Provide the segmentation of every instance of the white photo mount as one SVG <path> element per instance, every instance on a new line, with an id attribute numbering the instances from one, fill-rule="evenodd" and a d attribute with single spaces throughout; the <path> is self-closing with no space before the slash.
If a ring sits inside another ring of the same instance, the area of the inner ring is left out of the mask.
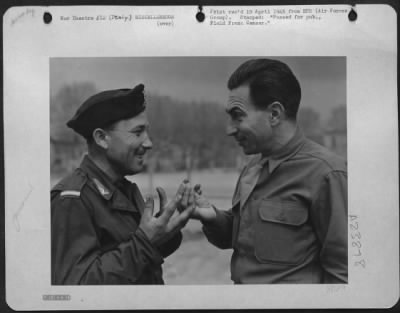
<path id="1" fill-rule="evenodd" d="M 134 6 L 12 7 L 3 16 L 4 76 L 4 124 L 6 273 L 6 299 L 9 306 L 15 310 L 100 309 L 223 309 L 272 308 L 385 308 L 393 306 L 399 299 L 399 213 L 397 89 L 397 13 L 388 5 L 365 4 L 356 6 L 358 18 L 353 22 L 348 20 L 349 5 L 202 7 L 206 19 L 201 23 L 196 21 L 197 6 L 140 7 Z M 49 126 L 50 58 L 115 57 L 224 57 L 228 56 L 280 56 L 284 57 L 333 56 L 346 57 L 347 71 L 347 135 L 349 186 L 349 239 L 348 243 L 349 267 L 349 283 L 345 285 L 248 285 L 122 286 L 52 286 L 50 282 L 50 155 Z M 43 16 L 47 11 L 51 16 L 51 23 L 44 23 Z"/>

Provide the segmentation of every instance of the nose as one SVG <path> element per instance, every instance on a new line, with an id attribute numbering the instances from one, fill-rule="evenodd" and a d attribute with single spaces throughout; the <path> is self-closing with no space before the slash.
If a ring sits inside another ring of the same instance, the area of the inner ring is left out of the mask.
<path id="1" fill-rule="evenodd" d="M 153 145 L 151 140 L 148 134 L 146 134 L 146 137 L 142 144 L 142 146 L 146 149 L 152 149 L 152 147 Z"/>
<path id="2" fill-rule="evenodd" d="M 229 123 L 226 128 L 226 133 L 228 136 L 232 136 L 236 134 L 237 130 L 237 128 L 233 125 L 230 123 Z"/>

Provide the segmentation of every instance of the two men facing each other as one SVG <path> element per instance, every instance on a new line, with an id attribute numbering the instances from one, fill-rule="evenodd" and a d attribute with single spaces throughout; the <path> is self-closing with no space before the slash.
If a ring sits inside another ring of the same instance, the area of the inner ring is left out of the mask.
<path id="1" fill-rule="evenodd" d="M 300 84 L 288 66 L 282 62 L 268 59 L 258 59 L 245 62 L 231 76 L 228 83 L 230 94 L 226 110 L 231 119 L 227 131 L 228 135 L 234 137 L 247 155 L 254 155 L 240 174 L 232 202 L 232 208 L 226 211 L 217 209 L 203 196 L 200 187 L 194 193 L 188 184 L 182 184 L 178 189 L 177 195 L 168 205 L 163 190 L 158 188 L 164 213 L 152 216 L 152 200 L 148 201 L 147 209 L 136 185 L 122 177 L 142 171 L 144 152 L 152 147 L 147 132 L 148 123 L 144 113 L 143 85 L 131 90 L 108 91 L 95 96 L 85 102 L 68 125 L 87 139 L 89 152 L 76 172 L 52 190 L 52 271 L 54 284 L 162 284 L 161 264 L 163 259 L 178 248 L 182 238 L 179 231 L 190 217 L 202 221 L 205 235 L 211 243 L 222 249 L 233 249 L 231 264 L 231 277 L 234 283 L 347 283 L 347 173 L 346 162 L 323 147 L 305 138 L 296 121 L 301 95 Z M 117 113 L 131 110 L 130 103 L 140 103 L 136 112 L 126 115 Z M 96 123 L 97 119 L 102 120 L 106 116 L 107 123 Z M 103 96 L 111 101 L 103 101 Z"/>

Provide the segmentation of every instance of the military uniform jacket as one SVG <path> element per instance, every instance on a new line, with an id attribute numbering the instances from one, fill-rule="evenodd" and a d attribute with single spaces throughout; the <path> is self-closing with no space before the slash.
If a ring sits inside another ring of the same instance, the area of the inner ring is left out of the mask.
<path id="1" fill-rule="evenodd" d="M 323 147 L 305 138 L 299 128 L 294 137 L 275 154 L 267 159 L 263 159 L 259 156 L 254 157 L 242 171 L 233 198 L 233 208 L 227 211 L 217 210 L 217 219 L 212 223 L 205 223 L 203 229 L 209 241 L 220 248 L 233 248 L 231 263 L 232 280 L 237 283 L 347 283 L 347 173 L 346 162 Z M 256 172 L 258 166 L 258 175 L 251 175 Z"/>
<path id="2" fill-rule="evenodd" d="M 144 206 L 144 201 L 136 185 L 124 180 L 124 187 L 117 188 L 104 173 L 86 155 L 79 168 L 56 185 L 51 192 L 51 228 L 52 284 L 58 285 L 62 284 L 67 285 L 84 284 L 88 285 L 101 284 L 163 284 L 161 265 L 164 257 L 169 255 L 179 247 L 182 237 L 181 232 L 161 247 L 155 247 L 138 227 Z"/>

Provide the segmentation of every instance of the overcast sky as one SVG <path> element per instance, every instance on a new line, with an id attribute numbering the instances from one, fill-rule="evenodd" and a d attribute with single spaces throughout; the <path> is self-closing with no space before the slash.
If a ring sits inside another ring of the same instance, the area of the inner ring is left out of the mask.
<path id="1" fill-rule="evenodd" d="M 166 95 L 179 100 L 192 101 L 214 101 L 225 105 L 228 93 L 226 83 L 231 73 L 243 62 L 253 57 L 153 57 L 133 57 L 131 58 L 52 58 L 50 64 L 50 85 L 52 94 L 57 93 L 60 87 L 64 85 L 78 82 L 92 82 L 98 90 L 125 88 L 131 88 L 140 83 L 144 83 L 146 92 Z M 325 118 L 333 107 L 346 104 L 346 57 L 268 57 L 278 59 L 288 64 L 297 77 L 302 88 L 302 95 L 301 106 L 308 106 L 313 108 Z"/>

